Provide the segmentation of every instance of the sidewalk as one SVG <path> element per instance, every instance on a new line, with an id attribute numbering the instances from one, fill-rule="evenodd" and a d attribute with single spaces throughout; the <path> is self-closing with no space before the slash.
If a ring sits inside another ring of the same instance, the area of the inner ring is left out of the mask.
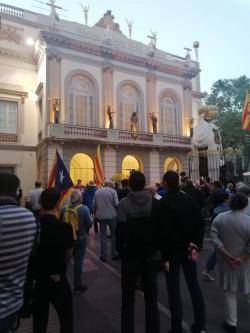
<path id="1" fill-rule="evenodd" d="M 119 262 L 112 262 L 111 260 L 106 264 L 99 261 L 98 256 L 98 242 L 95 235 L 91 235 L 89 247 L 84 264 L 84 281 L 88 286 L 89 290 L 85 293 L 74 297 L 74 333 L 120 333 L 120 315 L 121 293 L 120 283 Z M 136 311 L 135 315 L 136 321 L 135 331 L 139 333 L 144 332 L 144 302 L 142 293 L 136 292 Z M 59 333 L 59 325 L 56 313 L 51 305 L 48 329 L 47 333 Z M 17 333 L 32 333 L 32 320 L 23 320 Z M 169 320 L 161 313 L 161 323 L 162 331 L 166 332 L 169 327 Z M 70 265 L 69 274 L 69 279 L 72 280 L 72 265 Z"/>

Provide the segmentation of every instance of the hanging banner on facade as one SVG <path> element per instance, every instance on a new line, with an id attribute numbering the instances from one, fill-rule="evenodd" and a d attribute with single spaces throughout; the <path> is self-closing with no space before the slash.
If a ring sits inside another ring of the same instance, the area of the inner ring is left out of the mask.
<path id="1" fill-rule="evenodd" d="M 244 106 L 243 110 L 242 119 L 242 129 L 245 130 L 249 130 L 250 132 L 250 90 L 247 90 Z"/>

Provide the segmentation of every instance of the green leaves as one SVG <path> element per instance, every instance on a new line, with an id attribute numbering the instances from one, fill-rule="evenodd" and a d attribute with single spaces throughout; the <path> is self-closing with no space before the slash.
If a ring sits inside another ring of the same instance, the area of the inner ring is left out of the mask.
<path id="1" fill-rule="evenodd" d="M 242 76 L 236 79 L 220 79 L 213 84 L 210 94 L 207 94 L 203 101 L 207 104 L 217 105 L 219 111 L 219 115 L 215 123 L 220 126 L 223 146 L 225 148 L 232 144 L 233 140 L 233 145 L 241 150 L 244 160 L 244 169 L 247 170 L 250 160 L 250 142 L 248 142 L 247 137 L 250 133 L 242 130 L 242 125 L 241 121 L 242 117 L 242 110 L 245 99 L 246 90 L 250 88 L 250 79 L 245 76 Z"/>

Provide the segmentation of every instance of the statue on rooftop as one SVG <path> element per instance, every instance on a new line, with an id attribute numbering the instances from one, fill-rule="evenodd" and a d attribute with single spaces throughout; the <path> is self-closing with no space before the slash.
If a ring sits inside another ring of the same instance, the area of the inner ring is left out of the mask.
<path id="1" fill-rule="evenodd" d="M 88 23 L 88 18 L 89 6 L 82 6 L 84 5 L 80 3 L 80 5 L 83 11 L 84 15 L 85 24 L 87 27 Z"/>
<path id="2" fill-rule="evenodd" d="M 129 32 L 129 37 L 131 40 L 132 37 L 132 33 L 133 21 L 129 21 L 126 17 L 125 19 L 126 21 L 128 26 Z"/>
<path id="3" fill-rule="evenodd" d="M 150 40 L 148 45 L 149 49 L 148 55 L 151 57 L 155 57 L 154 56 L 156 52 L 157 35 L 157 32 L 155 32 L 151 31 L 151 35 L 148 35 L 148 37 Z"/>
<path id="4" fill-rule="evenodd" d="M 95 25 L 106 29 L 107 27 L 108 26 L 110 30 L 121 33 L 121 32 L 119 24 L 114 22 L 115 17 L 112 15 L 112 11 L 111 10 L 107 10 L 105 14 L 103 16 Z"/>

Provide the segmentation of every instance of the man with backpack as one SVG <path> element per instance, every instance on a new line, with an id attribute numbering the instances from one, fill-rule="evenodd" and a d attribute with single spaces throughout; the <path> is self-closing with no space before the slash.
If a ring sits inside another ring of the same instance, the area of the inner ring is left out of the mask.
<path id="1" fill-rule="evenodd" d="M 32 248 L 36 235 L 36 224 L 34 216 L 30 211 L 24 208 L 20 207 L 15 199 L 20 182 L 16 176 L 10 174 L 0 173 L 0 260 L 0 268 L 1 272 L 0 277 L 0 332 L 5 333 L 9 332 L 13 325 L 23 304 L 24 288 L 28 263 Z"/>
<path id="2" fill-rule="evenodd" d="M 74 240 L 74 294 L 80 294 L 86 291 L 88 288 L 87 286 L 82 284 L 82 271 L 83 263 L 85 255 L 87 243 L 87 236 L 89 228 L 93 226 L 91 225 L 93 224 L 89 209 L 86 205 L 81 204 L 81 197 L 77 191 L 73 191 L 71 195 L 70 204 L 64 207 L 62 214 L 62 218 L 64 222 L 71 224 L 73 230 Z"/>
<path id="3" fill-rule="evenodd" d="M 151 218 L 152 198 L 144 188 L 145 184 L 145 176 L 140 171 L 135 171 L 130 175 L 129 182 L 131 190 L 126 197 L 121 200 L 118 206 L 117 225 L 117 248 L 122 260 L 121 272 L 122 274 L 122 300 L 121 333 L 134 333 L 134 315 L 135 293 L 138 278 L 141 278 L 143 284 L 146 313 L 146 333 L 159 333 L 160 329 L 159 324 L 159 316 L 157 302 L 157 270 L 156 265 L 160 260 L 156 239 L 155 228 Z"/>

